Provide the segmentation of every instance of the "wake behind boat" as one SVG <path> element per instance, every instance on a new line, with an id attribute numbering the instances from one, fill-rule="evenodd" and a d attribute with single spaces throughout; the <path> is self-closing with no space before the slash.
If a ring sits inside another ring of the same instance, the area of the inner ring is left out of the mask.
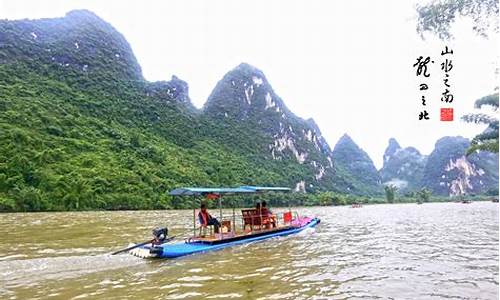
<path id="1" fill-rule="evenodd" d="M 313 227 L 320 223 L 320 219 L 315 217 L 301 216 L 290 210 L 280 214 L 274 214 L 267 209 L 265 202 L 258 202 L 256 208 L 250 209 L 241 209 L 241 215 L 234 207 L 231 215 L 222 215 L 222 196 L 247 194 L 252 195 L 268 192 L 285 192 L 290 190 L 289 188 L 273 187 L 242 186 L 237 188 L 179 188 L 171 191 L 169 195 L 178 196 L 190 196 L 194 198 L 201 196 L 209 200 L 218 200 L 219 208 L 219 214 L 218 219 L 213 218 L 202 205 L 202 209 L 197 213 L 197 208 L 193 208 L 193 232 L 191 237 L 187 238 L 184 242 L 168 243 L 173 237 L 168 238 L 168 228 L 162 228 L 153 230 L 154 239 L 144 243 L 132 246 L 119 252 L 126 251 L 136 256 L 146 258 L 172 258 L 219 249 L 246 243 L 297 233 L 307 228 Z"/>

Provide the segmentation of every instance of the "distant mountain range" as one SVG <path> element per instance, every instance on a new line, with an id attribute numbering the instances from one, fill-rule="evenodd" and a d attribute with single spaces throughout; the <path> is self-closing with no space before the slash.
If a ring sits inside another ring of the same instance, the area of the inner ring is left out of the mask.
<path id="1" fill-rule="evenodd" d="M 427 186 L 437 194 L 482 193 L 498 184 L 498 155 L 487 153 L 475 154 L 467 158 L 463 156 L 468 140 L 458 137 L 446 137 L 436 143 L 436 149 L 427 158 L 413 148 L 402 149 L 393 138 L 384 154 L 384 167 L 378 172 L 370 158 L 348 135 L 344 135 L 332 150 L 313 119 L 304 120 L 290 111 L 259 69 L 243 63 L 228 72 L 217 84 L 201 110 L 195 108 L 190 101 L 188 83 L 173 75 L 170 81 L 149 82 L 144 79 L 141 69 L 126 39 L 110 25 L 91 12 L 81 10 L 70 12 L 63 18 L 32 20 L 0 21 L 0 208 L 19 210 L 103 208 L 108 209 L 124 209 L 168 207 L 171 200 L 164 192 L 175 187 L 189 185 L 214 186 L 235 186 L 244 184 L 289 186 L 297 191 L 314 192 L 327 190 L 362 195 L 381 195 L 383 184 L 393 184 L 405 191 Z"/>
<path id="2" fill-rule="evenodd" d="M 412 147 L 402 148 L 394 138 L 391 138 L 383 157 L 383 166 L 380 171 L 381 178 L 384 184 L 390 184 L 396 186 L 401 190 L 410 190 L 419 188 L 427 161 L 427 156 L 422 155 L 418 150 Z"/>
<path id="3" fill-rule="evenodd" d="M 456 137 L 443 137 L 436 142 L 435 148 L 429 156 L 421 155 L 419 151 L 412 147 L 401 148 L 395 139 L 390 139 L 384 155 L 384 163 L 380 173 L 384 184 L 391 184 L 396 186 L 401 190 L 412 190 L 422 187 L 428 187 L 434 194 L 445 195 L 479 194 L 498 189 L 498 166 L 499 158 L 498 154 L 486 152 L 479 152 L 466 157 L 464 153 L 471 143 L 468 139 L 458 136 Z"/>

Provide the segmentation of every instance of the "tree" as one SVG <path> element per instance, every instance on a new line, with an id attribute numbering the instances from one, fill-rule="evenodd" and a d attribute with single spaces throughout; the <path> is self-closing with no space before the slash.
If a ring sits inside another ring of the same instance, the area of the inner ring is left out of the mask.
<path id="1" fill-rule="evenodd" d="M 323 192 L 318 195 L 319 204 L 322 206 L 327 206 L 332 205 L 333 201 L 333 193 L 331 192 Z"/>
<path id="2" fill-rule="evenodd" d="M 0 212 L 13 211 L 17 210 L 16 209 L 16 205 L 15 201 L 11 198 L 3 197 L 1 194 L 0 196 Z"/>
<path id="3" fill-rule="evenodd" d="M 345 198 L 346 197 L 340 194 L 333 193 L 331 198 L 332 204 L 336 206 L 341 205 L 346 205 L 347 203 Z"/>
<path id="4" fill-rule="evenodd" d="M 420 202 L 428 202 L 432 193 L 429 189 L 425 188 L 422 188 L 421 190 L 416 193 L 417 197 L 417 201 Z"/>
<path id="5" fill-rule="evenodd" d="M 499 149 L 499 122 L 498 118 L 482 113 L 472 113 L 464 116 L 461 118 L 466 122 L 480 124 L 487 124 L 488 126 L 485 131 L 473 138 L 471 144 L 466 153 L 468 155 L 480 150 L 498 153 Z M 479 109 L 487 105 L 493 107 L 494 112 L 498 113 L 499 99 L 499 94 L 497 93 L 476 100 L 475 104 L 475 108 Z"/>
<path id="6" fill-rule="evenodd" d="M 385 185 L 384 187 L 386 198 L 386 200 L 390 203 L 394 203 L 395 196 L 396 190 L 397 192 L 397 187 L 394 185 Z"/>
<path id="7" fill-rule="evenodd" d="M 417 5 L 416 9 L 418 15 L 417 30 L 421 35 L 427 31 L 431 32 L 437 35 L 442 39 L 448 39 L 452 37 L 450 31 L 451 26 L 456 20 L 457 16 L 468 17 L 472 19 L 473 23 L 473 30 L 483 37 L 487 37 L 488 30 L 491 29 L 498 33 L 499 25 L 498 21 L 499 13 L 498 0 L 434 0 L 427 5 Z"/>

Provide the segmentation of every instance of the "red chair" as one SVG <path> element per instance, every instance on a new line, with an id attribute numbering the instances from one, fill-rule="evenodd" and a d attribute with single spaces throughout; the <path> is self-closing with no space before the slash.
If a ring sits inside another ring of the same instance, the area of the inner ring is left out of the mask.
<path id="1" fill-rule="evenodd" d="M 243 222 L 244 220 L 243 228 L 245 231 L 246 226 L 249 225 L 251 229 L 252 230 L 254 230 L 256 226 L 258 228 L 256 229 L 261 229 L 263 225 L 267 225 L 266 220 L 267 218 L 261 215 L 259 215 L 257 210 L 255 209 L 244 209 L 246 210 L 242 210 Z"/>
<path id="2" fill-rule="evenodd" d="M 283 219 L 285 224 L 290 223 L 291 223 L 292 219 L 292 213 L 290 212 L 286 212 L 284 213 L 283 214 Z"/>

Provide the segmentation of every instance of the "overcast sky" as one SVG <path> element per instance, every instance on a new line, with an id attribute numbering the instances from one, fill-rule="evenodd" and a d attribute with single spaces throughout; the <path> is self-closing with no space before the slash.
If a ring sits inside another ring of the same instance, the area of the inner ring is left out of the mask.
<path id="1" fill-rule="evenodd" d="M 414 146 L 426 155 L 431 152 L 437 139 L 447 135 L 472 137 L 484 128 L 458 121 L 439 122 L 440 93 L 444 91 L 440 52 L 446 44 L 453 49 L 453 68 L 450 79 L 451 89 L 455 99 L 451 106 L 458 117 L 472 111 L 474 100 L 493 92 L 497 82 L 495 74 L 498 57 L 498 34 L 486 39 L 476 36 L 469 20 L 461 20 L 452 28 L 456 40 L 444 42 L 430 35 L 423 41 L 416 32 L 415 1 L 404 0 L 386 1 L 235 1 L 188 1 L 40 1 L 0 0 L 0 19 L 58 17 L 73 9 L 89 9 L 110 23 L 127 38 L 142 68 L 145 78 L 151 81 L 168 80 L 174 74 L 189 83 L 191 99 L 197 107 L 201 107 L 216 84 L 225 73 L 242 62 L 246 62 L 262 70 L 278 95 L 295 114 L 304 118 L 313 117 L 331 146 L 345 133 L 349 134 L 359 146 L 368 152 L 378 168 L 382 166 L 382 156 L 390 137 L 395 137 L 403 147 Z M 412 65 L 420 55 L 433 57 L 435 63 L 430 70 L 431 78 L 425 80 L 416 77 Z M 417 87 L 423 81 L 431 86 L 426 98 L 431 121 L 418 121 L 421 94 Z"/>

